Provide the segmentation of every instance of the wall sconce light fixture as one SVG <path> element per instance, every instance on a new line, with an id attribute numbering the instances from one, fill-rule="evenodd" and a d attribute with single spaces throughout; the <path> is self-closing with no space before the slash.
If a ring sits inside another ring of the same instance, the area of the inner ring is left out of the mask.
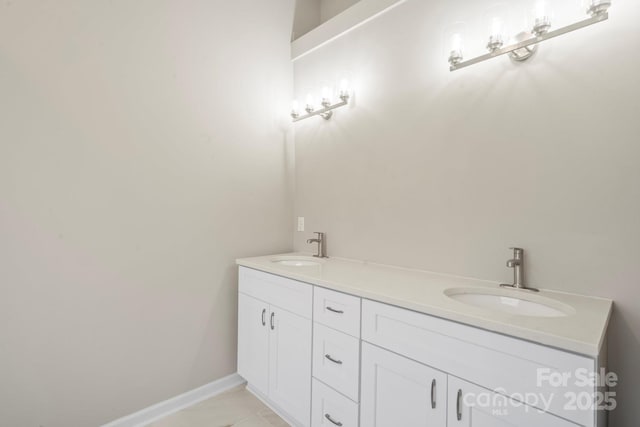
<path id="1" fill-rule="evenodd" d="M 464 61 L 461 36 L 456 34 L 452 38 L 452 49 L 448 61 L 450 65 L 450 72 L 506 54 L 516 61 L 524 61 L 532 56 L 538 48 L 538 43 L 603 21 L 608 20 L 608 10 L 611 5 L 611 0 L 591 0 L 587 12 L 591 17 L 567 26 L 551 31 L 551 19 L 545 2 L 542 0 L 536 5 L 535 20 L 531 31 L 524 31 L 516 35 L 512 44 L 503 47 L 503 24 L 499 18 L 494 18 L 487 46 L 489 53 Z"/>
<path id="2" fill-rule="evenodd" d="M 331 96 L 331 92 L 330 88 L 325 86 L 322 90 L 322 96 L 320 104 L 321 108 L 317 109 L 315 108 L 313 95 L 308 93 L 305 108 L 306 114 L 302 115 L 300 114 L 298 101 L 294 100 L 292 104 L 291 116 L 294 122 L 300 121 L 315 116 L 319 116 L 328 121 L 333 115 L 333 110 L 340 107 L 347 105 L 350 97 L 348 80 L 342 80 L 339 93 L 340 102 L 332 103 Z"/>

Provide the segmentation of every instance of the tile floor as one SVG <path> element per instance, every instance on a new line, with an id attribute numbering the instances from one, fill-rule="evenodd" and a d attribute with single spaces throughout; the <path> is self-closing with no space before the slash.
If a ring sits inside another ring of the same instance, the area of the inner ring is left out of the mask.
<path id="1" fill-rule="evenodd" d="M 248 391 L 243 385 L 178 412 L 148 425 L 147 427 L 288 427 L 289 425 Z"/>

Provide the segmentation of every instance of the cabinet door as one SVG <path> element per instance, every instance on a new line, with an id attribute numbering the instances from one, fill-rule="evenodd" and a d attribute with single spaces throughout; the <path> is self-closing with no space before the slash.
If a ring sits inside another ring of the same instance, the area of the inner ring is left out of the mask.
<path id="1" fill-rule="evenodd" d="M 266 394 L 268 390 L 269 330 L 268 325 L 269 307 L 266 303 L 239 292 L 238 297 L 238 373 L 249 383 L 259 391 Z"/>
<path id="2" fill-rule="evenodd" d="M 310 320 L 284 310 L 272 306 L 268 321 L 270 330 L 269 385 L 269 398 L 278 406 L 284 410 L 303 426 L 310 426 L 311 388 L 311 365 L 312 325 Z"/>
<path id="3" fill-rule="evenodd" d="M 576 427 L 577 425 L 548 413 L 541 412 L 537 409 L 530 407 L 489 390 L 467 382 L 449 375 L 448 382 L 448 427 Z"/>
<path id="4" fill-rule="evenodd" d="M 406 358 L 363 342 L 362 348 L 361 407 L 361 426 L 392 427 L 404 426 L 419 427 L 445 427 L 447 412 L 447 378 L 446 374 Z"/>

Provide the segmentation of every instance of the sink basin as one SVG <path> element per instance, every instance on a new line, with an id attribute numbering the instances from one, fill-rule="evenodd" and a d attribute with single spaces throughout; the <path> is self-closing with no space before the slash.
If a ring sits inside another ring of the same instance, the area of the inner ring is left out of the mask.
<path id="1" fill-rule="evenodd" d="M 283 256 L 281 257 L 277 257 L 271 260 L 272 263 L 274 263 L 285 266 L 304 267 L 314 266 L 318 266 L 325 262 L 323 259 L 313 257 L 305 256 Z"/>
<path id="2" fill-rule="evenodd" d="M 462 303 L 486 309 L 520 316 L 543 317 L 564 317 L 575 313 L 575 310 L 571 307 L 558 301 L 538 295 L 524 291 L 511 290 L 505 289 L 494 289 L 488 288 L 484 289 L 474 288 L 455 288 L 448 289 L 444 292 L 446 296 Z"/>

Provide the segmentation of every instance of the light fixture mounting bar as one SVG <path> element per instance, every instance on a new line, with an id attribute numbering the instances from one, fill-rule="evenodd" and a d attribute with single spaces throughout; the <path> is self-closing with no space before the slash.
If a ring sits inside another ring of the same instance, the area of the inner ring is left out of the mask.
<path id="1" fill-rule="evenodd" d="M 311 117 L 317 116 L 321 116 L 327 120 L 332 116 L 332 110 L 344 106 L 348 104 L 349 96 L 341 96 L 342 101 L 334 104 L 329 105 L 321 109 L 313 111 L 307 114 L 299 116 L 293 118 L 293 122 L 297 122 Z"/>
<path id="2" fill-rule="evenodd" d="M 605 12 L 572 24 L 538 36 L 534 36 L 527 40 L 506 46 L 481 56 L 450 66 L 450 71 L 454 71 L 500 56 L 507 54 L 516 50 L 522 49 L 559 36 L 603 21 L 608 19 L 608 13 Z"/>

